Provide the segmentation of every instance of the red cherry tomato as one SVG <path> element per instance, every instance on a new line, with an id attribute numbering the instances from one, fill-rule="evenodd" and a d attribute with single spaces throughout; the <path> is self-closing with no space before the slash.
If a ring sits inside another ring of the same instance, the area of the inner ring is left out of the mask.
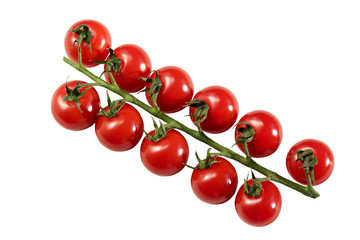
<path id="1" fill-rule="evenodd" d="M 270 155 L 275 152 L 278 148 L 282 140 L 283 134 L 282 127 L 279 120 L 271 113 L 266 111 L 261 110 L 257 110 L 248 113 L 241 118 L 239 122 L 243 121 L 247 122 L 251 125 L 255 132 L 253 140 L 247 143 L 248 149 L 251 156 L 257 158 L 265 157 Z M 235 136 L 235 140 L 242 134 L 237 131 L 240 127 L 245 127 L 245 124 L 240 124 L 236 126 Z M 244 152 L 243 145 L 241 144 L 236 145 Z"/>
<path id="2" fill-rule="evenodd" d="M 236 196 L 235 201 L 235 206 L 237 213 L 241 219 L 245 222 L 250 225 L 259 227 L 267 225 L 271 223 L 277 218 L 279 214 L 281 209 L 282 201 L 281 195 L 276 185 L 269 181 L 262 181 L 262 189 L 259 197 L 247 196 L 244 192 L 244 185 L 241 186 Z M 252 186 L 252 180 L 248 181 L 249 186 Z"/>
<path id="3" fill-rule="evenodd" d="M 64 83 L 54 92 L 51 103 L 51 108 L 52 114 L 56 121 L 63 127 L 70 130 L 82 130 L 87 128 L 93 125 L 95 121 L 96 116 L 100 109 L 100 100 L 99 96 L 97 92 L 94 88 L 89 89 L 79 100 L 80 107 L 82 114 L 79 110 L 73 101 L 66 101 L 63 99 L 66 94 L 67 96 L 66 88 Z M 70 81 L 66 83 L 70 89 L 74 89 L 78 81 Z M 79 91 L 81 94 L 88 87 L 83 87 Z M 86 82 L 80 81 L 78 83 L 84 83 Z"/>
<path id="4" fill-rule="evenodd" d="M 111 36 L 107 28 L 101 23 L 97 21 L 93 20 L 82 20 L 77 22 L 70 27 L 69 30 L 72 30 L 76 28 L 80 25 L 86 25 L 93 34 L 90 41 L 91 47 L 91 51 L 86 42 L 84 40 L 81 44 L 81 48 L 82 64 L 86 67 L 93 67 L 99 65 L 91 60 L 101 61 L 105 60 L 109 52 L 107 49 L 110 48 L 112 43 Z M 68 31 L 65 36 L 65 40 L 64 42 L 66 54 L 68 55 L 69 59 L 73 61 L 78 63 L 78 43 L 73 44 L 79 35 L 73 32 Z"/>
<path id="5" fill-rule="evenodd" d="M 136 45 L 132 44 L 124 44 L 114 49 L 115 56 L 121 60 L 120 67 L 120 71 L 116 73 L 112 71 L 115 80 L 119 87 L 129 93 L 136 92 L 144 88 L 147 82 L 138 78 L 142 77 L 147 78 L 150 74 L 152 67 L 151 61 L 149 57 L 145 51 L 140 47 Z M 111 80 L 107 73 L 105 73 L 105 77 L 108 82 L 111 83 Z"/>
<path id="6" fill-rule="evenodd" d="M 172 66 L 167 66 L 157 70 L 159 77 L 163 85 L 157 97 L 156 102 L 160 109 L 160 110 L 166 113 L 173 113 L 182 110 L 185 106 L 187 102 L 191 101 L 192 97 L 194 93 L 194 88 L 192 80 L 188 73 L 182 69 L 178 67 Z M 149 104 L 153 105 L 150 96 L 149 92 L 146 92 L 146 97 Z M 155 79 L 156 73 L 153 73 L 150 77 L 151 79 Z M 148 88 L 152 85 L 149 83 L 146 88 Z"/>
<path id="7" fill-rule="evenodd" d="M 230 128 L 235 124 L 239 111 L 239 106 L 236 98 L 231 91 L 223 87 L 219 86 L 210 86 L 198 92 L 193 98 L 205 101 L 208 105 L 209 109 L 207 117 L 200 125 L 203 131 L 211 133 L 219 133 L 224 132 Z M 196 109 L 194 107 L 190 107 L 190 115 L 194 114 Z M 191 119 L 195 124 L 195 117 L 192 115 Z"/>
<path id="8" fill-rule="evenodd" d="M 119 111 L 115 117 L 107 118 L 103 115 L 97 116 L 95 124 L 95 129 L 96 135 L 102 145 L 111 150 L 116 151 L 125 151 L 135 147 L 140 140 L 142 136 L 144 127 L 142 118 L 138 111 L 133 107 L 129 104 L 125 103 Z M 108 107 L 103 110 L 107 111 Z"/>
<path id="9" fill-rule="evenodd" d="M 300 150 L 307 150 L 309 149 L 313 151 L 315 157 L 317 158 L 318 162 L 314 167 L 314 174 L 315 184 L 312 185 L 318 185 L 322 183 L 327 180 L 330 176 L 334 168 L 334 156 L 329 146 L 321 141 L 313 139 L 306 139 L 299 142 L 292 146 L 287 155 L 286 162 L 287 169 L 292 178 L 298 182 L 302 184 L 307 184 L 307 180 L 305 170 L 301 167 L 303 164 L 300 160 L 296 161 L 298 154 L 294 155 L 294 152 Z"/>
<path id="10" fill-rule="evenodd" d="M 145 137 L 141 145 L 140 154 L 142 162 L 147 169 L 151 172 L 158 175 L 163 176 L 168 176 L 173 175 L 177 173 L 182 170 L 187 162 L 189 154 L 189 149 L 188 144 L 185 138 L 176 130 L 173 129 L 168 131 L 165 137 L 158 141 L 154 142 Z M 153 131 L 148 134 L 153 136 L 154 132 Z"/>
<path id="11" fill-rule="evenodd" d="M 191 183 L 192 189 L 195 195 L 201 200 L 207 203 L 212 204 L 219 204 L 223 203 L 227 201 L 233 196 L 236 191 L 238 180 L 237 174 L 235 169 L 231 163 L 225 159 L 221 157 L 217 157 L 216 160 L 217 162 L 213 163 L 209 168 L 203 169 L 194 170 L 191 177 Z"/>

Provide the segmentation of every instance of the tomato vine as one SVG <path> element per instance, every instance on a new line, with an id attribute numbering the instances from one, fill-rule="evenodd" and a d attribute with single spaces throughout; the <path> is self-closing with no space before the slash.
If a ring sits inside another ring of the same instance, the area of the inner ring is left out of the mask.
<path id="1" fill-rule="evenodd" d="M 100 143 L 108 149 L 119 152 L 130 150 L 142 140 L 140 151 L 140 157 L 144 167 L 154 174 L 161 176 L 171 176 L 181 171 L 186 166 L 192 169 L 191 186 L 197 198 L 209 204 L 222 204 L 234 197 L 238 184 L 238 176 L 234 167 L 226 158 L 231 159 L 251 169 L 252 180 L 246 179 L 235 196 L 235 209 L 240 218 L 245 222 L 254 226 L 266 226 L 278 217 L 281 207 L 281 194 L 273 182 L 277 182 L 314 199 L 321 195 L 312 187 L 327 180 L 331 174 L 334 167 L 334 159 L 331 149 L 323 142 L 313 139 L 305 139 L 293 145 L 286 158 L 286 167 L 293 181 L 257 163 L 254 158 L 266 157 L 274 153 L 280 145 L 283 135 L 281 123 L 272 113 L 262 110 L 253 111 L 246 114 L 236 123 L 239 112 L 239 104 L 235 95 L 228 89 L 222 86 L 208 86 L 194 94 L 194 84 L 187 71 L 175 66 L 168 66 L 153 70 L 151 61 L 145 50 L 135 44 L 124 44 L 112 50 L 111 45 L 111 36 L 105 26 L 94 20 L 83 20 L 74 24 L 65 36 L 65 50 L 68 56 L 63 58 L 64 62 L 91 79 L 93 83 L 81 81 L 71 81 L 61 85 L 54 93 L 51 104 L 52 113 L 56 121 L 65 128 L 76 131 L 95 125 L 95 133 Z M 206 158 L 201 160 L 196 152 L 197 166 L 187 165 L 189 155 L 189 146 L 181 131 L 209 146 Z M 213 140 L 207 134 L 225 132 L 232 127 L 235 131 L 235 142 L 232 147 L 236 145 L 245 155 L 241 155 Z M 168 115 L 188 107 L 188 116 L 196 128 L 189 127 Z M 135 107 L 140 107 L 153 117 L 154 130 L 144 135 L 144 123 L 141 115 Z M 102 108 L 95 86 L 106 89 L 108 106 Z M 88 69 L 102 63 L 104 71 L 98 77 Z M 147 104 L 134 96 L 134 92 L 145 94 Z M 113 101 L 110 99 L 109 90 L 122 98 Z M 252 170 L 264 174 L 264 178 L 256 178 Z M 156 124 L 155 116 L 161 125 Z"/>
<path id="2" fill-rule="evenodd" d="M 199 130 L 200 129 L 195 130 L 181 123 L 163 112 L 158 108 L 147 105 L 133 95 L 125 91 L 116 85 L 113 85 L 105 81 L 94 74 L 85 67 L 73 61 L 66 57 L 63 57 L 63 61 L 68 64 L 94 81 L 96 86 L 102 87 L 122 97 L 125 102 L 131 103 L 136 105 L 155 117 L 165 122 L 174 128 L 184 132 L 196 139 L 217 150 L 223 156 L 234 160 L 262 174 L 271 180 L 277 182 L 297 191 L 309 197 L 316 198 L 321 195 L 310 185 L 307 186 L 301 185 L 282 176 L 273 171 L 270 170 L 259 164 L 250 157 L 246 156 L 245 157 L 238 154 L 232 150 L 218 143 L 207 136 L 204 132 Z"/>

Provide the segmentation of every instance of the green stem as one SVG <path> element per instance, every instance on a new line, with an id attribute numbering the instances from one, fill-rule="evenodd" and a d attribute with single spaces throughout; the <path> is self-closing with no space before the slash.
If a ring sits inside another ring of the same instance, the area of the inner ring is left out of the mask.
<path id="1" fill-rule="evenodd" d="M 307 186 L 310 190 L 311 188 L 311 191 L 315 191 L 315 189 L 313 188 L 311 179 L 310 174 L 308 169 L 304 169 L 305 171 L 306 176 L 307 180 Z"/>
<path id="2" fill-rule="evenodd" d="M 111 71 L 112 70 L 108 71 L 107 72 L 107 73 L 111 80 L 112 84 L 113 85 L 117 87 L 118 87 L 117 83 Z"/>
<path id="3" fill-rule="evenodd" d="M 247 146 L 247 143 L 245 142 L 241 143 L 243 144 L 243 148 L 246 156 L 250 161 L 251 157 Z"/>
<path id="4" fill-rule="evenodd" d="M 78 61 L 79 67 L 82 67 L 82 61 L 81 46 L 81 41 L 79 41 L 77 42 L 78 46 Z"/>
<path id="5" fill-rule="evenodd" d="M 143 109 L 152 115 L 162 120 L 167 123 L 171 124 L 173 127 L 182 131 L 202 142 L 217 150 L 224 156 L 234 160 L 246 166 L 259 172 L 272 180 L 282 184 L 295 190 L 307 196 L 314 198 L 318 197 L 320 195 L 311 187 L 300 185 L 288 179 L 283 177 L 276 173 L 260 165 L 250 158 L 241 156 L 232 150 L 223 146 L 211 139 L 201 131 L 194 130 L 184 125 L 183 124 L 167 115 L 158 109 L 152 107 L 142 102 L 132 95 L 126 92 L 117 86 L 110 84 L 96 76 L 84 67 L 64 57 L 63 60 L 70 65 L 93 80 L 100 86 L 105 88 L 123 97 L 126 101 L 134 104 Z"/>

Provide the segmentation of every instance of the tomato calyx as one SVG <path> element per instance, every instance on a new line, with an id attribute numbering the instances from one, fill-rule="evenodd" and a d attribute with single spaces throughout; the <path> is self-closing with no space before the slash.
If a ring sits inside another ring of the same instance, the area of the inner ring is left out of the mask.
<path id="1" fill-rule="evenodd" d="M 189 115 L 191 117 L 195 117 L 195 123 L 201 133 L 202 131 L 200 124 L 202 122 L 207 118 L 208 113 L 209 109 L 209 105 L 204 101 L 199 99 L 194 99 L 187 103 L 187 106 L 192 107 L 196 109 L 194 113 Z"/>
<path id="2" fill-rule="evenodd" d="M 242 143 L 247 143 L 253 140 L 255 133 L 254 129 L 252 127 L 248 122 L 243 121 L 236 123 L 235 127 L 240 124 L 245 124 L 246 127 L 241 127 L 238 129 L 237 130 L 238 137 L 236 139 L 236 143 L 233 145 L 236 145 Z"/>
<path id="3" fill-rule="evenodd" d="M 83 84 L 79 84 L 79 82 L 77 82 L 75 87 L 72 89 L 70 89 L 65 83 L 65 86 L 67 94 L 63 97 L 64 101 L 73 101 L 77 107 L 80 112 L 83 113 L 82 109 L 81 111 L 79 100 L 90 88 L 83 89 L 85 90 L 81 92 L 80 93 L 80 88 L 84 86 Z"/>
<path id="4" fill-rule="evenodd" d="M 118 86 L 116 82 L 112 73 L 112 71 L 116 73 L 119 73 L 120 71 L 120 67 L 122 60 L 116 57 L 115 53 L 114 55 L 114 51 L 112 48 L 108 48 L 109 52 L 109 56 L 107 60 L 103 61 L 99 61 L 91 60 L 94 62 L 100 64 L 104 64 L 105 66 L 105 70 L 101 73 L 100 78 L 101 78 L 104 73 L 108 73 L 109 76 L 111 80 L 111 82 L 114 86 Z"/>
<path id="5" fill-rule="evenodd" d="M 200 159 L 196 151 L 195 153 L 196 159 L 197 159 L 199 164 L 198 165 L 197 167 L 193 167 L 189 165 L 186 164 L 186 166 L 192 169 L 197 170 L 206 169 L 210 168 L 212 164 L 219 162 L 220 161 L 216 161 L 216 158 L 222 154 L 218 153 L 211 153 L 211 151 L 210 147 L 207 151 L 207 154 L 205 160 Z"/>
<path id="6" fill-rule="evenodd" d="M 251 142 L 253 140 L 255 133 L 255 131 L 249 123 L 245 121 L 240 121 L 233 127 L 235 127 L 240 124 L 245 124 L 245 127 L 241 127 L 236 130 L 236 142 L 233 146 L 240 144 L 242 144 L 244 149 L 244 151 L 248 160 L 250 160 L 252 159 L 249 152 L 247 145 L 247 143 Z"/>
<path id="7" fill-rule="evenodd" d="M 120 71 L 120 65 L 122 61 L 121 59 L 117 58 L 115 54 L 114 55 L 114 51 L 112 48 L 108 48 L 109 52 L 109 57 L 107 60 L 103 61 L 99 61 L 91 60 L 94 62 L 100 64 L 104 64 L 106 65 L 105 70 L 101 73 L 100 78 L 104 73 L 108 72 L 106 73 L 110 74 L 112 70 L 113 71 L 116 73 L 119 73 Z"/>
<path id="8" fill-rule="evenodd" d="M 173 128 L 168 124 L 165 124 L 165 125 L 160 122 L 160 126 L 158 126 L 153 117 L 154 133 L 154 135 L 151 135 L 147 133 L 144 131 L 145 134 L 148 139 L 153 142 L 157 142 L 165 137 L 168 131 L 169 131 Z"/>
<path id="9" fill-rule="evenodd" d="M 156 102 L 157 97 L 163 85 L 160 79 L 158 72 L 156 70 L 152 72 L 155 72 L 155 79 L 141 77 L 139 78 L 151 84 L 151 87 L 143 89 L 144 90 L 139 91 L 139 93 L 145 92 L 149 92 L 150 98 L 154 108 L 159 109 L 159 108 Z"/>
<path id="10" fill-rule="evenodd" d="M 318 160 L 317 159 L 314 155 L 314 153 L 312 150 L 308 149 L 306 150 L 299 150 L 295 151 L 293 155 L 289 157 L 292 157 L 298 155 L 297 159 L 294 161 L 300 161 L 304 164 L 299 168 L 303 168 L 304 169 L 307 176 L 308 182 L 308 184 L 315 184 L 314 170 L 314 166 L 318 164 Z"/>
<path id="11" fill-rule="evenodd" d="M 90 30 L 88 26 L 84 24 L 81 24 L 76 28 L 68 31 L 78 34 L 78 38 L 74 41 L 73 46 L 74 46 L 77 42 L 80 47 L 81 42 L 84 41 L 85 41 L 88 46 L 90 50 L 91 53 L 92 49 L 91 51 L 91 45 L 90 41 L 93 35 L 93 34 Z"/>
<path id="12" fill-rule="evenodd" d="M 125 104 L 125 100 L 124 99 L 112 101 L 107 90 L 107 94 L 108 110 L 104 110 L 104 108 L 100 107 L 100 113 L 99 111 L 98 115 L 103 115 L 107 118 L 110 118 L 115 117 L 120 110 L 123 106 Z"/>
<path id="13" fill-rule="evenodd" d="M 256 178 L 252 170 L 251 171 L 252 179 L 252 183 L 251 187 L 248 183 L 249 181 L 248 177 L 249 177 L 248 175 L 246 179 L 244 179 L 244 191 L 245 195 L 257 198 L 258 196 L 259 198 L 262 189 L 262 185 L 261 182 L 270 180 L 270 178 Z"/>

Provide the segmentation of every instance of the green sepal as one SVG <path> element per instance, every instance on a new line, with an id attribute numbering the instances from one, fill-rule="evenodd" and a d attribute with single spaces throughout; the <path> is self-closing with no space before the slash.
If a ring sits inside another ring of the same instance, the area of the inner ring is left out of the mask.
<path id="1" fill-rule="evenodd" d="M 243 187 L 245 195 L 257 198 L 258 196 L 259 198 L 262 189 L 262 185 L 261 182 L 270 180 L 270 178 L 256 178 L 252 170 L 251 169 L 252 181 L 253 181 L 252 186 L 249 186 L 248 181 L 249 181 L 249 177 L 248 175 L 246 179 L 244 179 L 244 187 Z"/>
<path id="2" fill-rule="evenodd" d="M 85 87 L 83 86 L 87 84 L 79 84 L 79 82 L 77 82 L 75 87 L 73 88 L 75 89 L 70 89 L 67 85 L 67 83 L 65 83 L 65 86 L 67 94 L 63 98 L 64 101 L 73 101 L 77 107 L 80 112 L 83 113 L 80 107 L 79 99 L 92 87 L 86 88 L 85 88 L 83 92 L 80 92 L 80 88 Z"/>
<path id="3" fill-rule="evenodd" d="M 99 61 L 91 60 L 94 62 L 100 64 L 105 64 L 106 66 L 105 70 L 101 73 L 100 77 L 100 79 L 105 72 L 111 73 L 111 71 L 116 72 L 114 73 L 119 73 L 120 71 L 121 61 L 122 63 L 121 59 L 117 58 L 115 54 L 114 53 L 113 49 L 109 48 L 108 47 L 109 53 L 109 58 L 105 61 Z"/>
<path id="4" fill-rule="evenodd" d="M 291 157 L 298 155 L 298 158 L 294 161 L 300 161 L 304 164 L 299 168 L 303 168 L 304 169 L 306 174 L 310 174 L 312 184 L 315 184 L 314 170 L 314 166 L 318 164 L 318 160 L 317 159 L 314 155 L 313 151 L 309 149 L 305 150 L 299 150 L 294 152 L 294 153 Z"/>
<path id="5" fill-rule="evenodd" d="M 149 92 L 150 98 L 152 103 L 155 108 L 158 107 L 158 106 L 156 102 L 157 97 L 163 85 L 160 79 L 159 75 L 157 71 L 153 71 L 155 72 L 155 79 L 139 77 L 141 79 L 151 84 L 151 87 L 143 89 L 144 90 L 139 91 L 139 93 L 145 92 Z"/>
<path id="6" fill-rule="evenodd" d="M 236 145 L 242 143 L 247 143 L 253 140 L 255 133 L 254 129 L 252 127 L 248 122 L 243 121 L 236 123 L 235 127 L 240 124 L 245 124 L 245 127 L 240 127 L 240 128 L 236 130 L 236 135 L 237 137 L 239 132 L 240 134 L 240 136 L 236 138 L 236 143 L 233 145 Z"/>
<path id="7" fill-rule="evenodd" d="M 147 138 L 151 141 L 156 142 L 164 138 L 169 130 L 173 129 L 172 128 L 165 124 L 165 125 L 160 122 L 160 126 L 159 127 L 153 117 L 152 120 L 153 118 L 154 131 L 155 131 L 154 135 L 150 135 L 144 131 L 145 134 Z"/>
<path id="8" fill-rule="evenodd" d="M 106 111 L 105 112 L 104 108 L 100 107 L 100 112 L 96 115 L 103 115 L 107 118 L 110 118 L 115 117 L 120 110 L 123 106 L 125 104 L 125 100 L 124 99 L 112 101 L 109 95 L 108 91 L 106 91 L 107 95 L 108 110 Z"/>
<path id="9" fill-rule="evenodd" d="M 185 164 L 186 166 L 195 170 L 207 169 L 211 167 L 212 164 L 219 162 L 220 161 L 216 161 L 216 158 L 222 154 L 218 153 L 211 153 L 211 149 L 210 148 L 207 150 L 207 154 L 205 160 L 200 159 L 196 151 L 195 154 L 197 160 L 199 164 L 197 167 L 193 167 L 189 165 Z"/>
<path id="10" fill-rule="evenodd" d="M 195 113 L 188 116 L 194 116 L 195 118 L 196 123 L 200 123 L 204 121 L 207 117 L 209 109 L 209 108 L 208 104 L 204 101 L 199 99 L 194 99 L 187 103 L 187 106 L 196 108 L 196 111 L 194 112 Z"/>
<path id="11" fill-rule="evenodd" d="M 207 117 L 209 109 L 209 108 L 208 104 L 204 101 L 199 99 L 194 99 L 187 103 L 187 106 L 192 107 L 196 109 L 194 113 L 194 114 L 187 115 L 191 117 L 193 116 L 195 119 L 195 123 L 199 130 L 200 131 L 202 131 L 200 123 L 204 121 Z"/>
<path id="12" fill-rule="evenodd" d="M 76 28 L 68 31 L 78 34 L 78 38 L 74 41 L 73 46 L 77 43 L 80 44 L 84 40 L 90 49 L 90 53 L 92 51 L 91 47 L 91 43 L 90 41 L 93 34 L 90 30 L 89 27 L 83 24 L 81 24 Z"/>

